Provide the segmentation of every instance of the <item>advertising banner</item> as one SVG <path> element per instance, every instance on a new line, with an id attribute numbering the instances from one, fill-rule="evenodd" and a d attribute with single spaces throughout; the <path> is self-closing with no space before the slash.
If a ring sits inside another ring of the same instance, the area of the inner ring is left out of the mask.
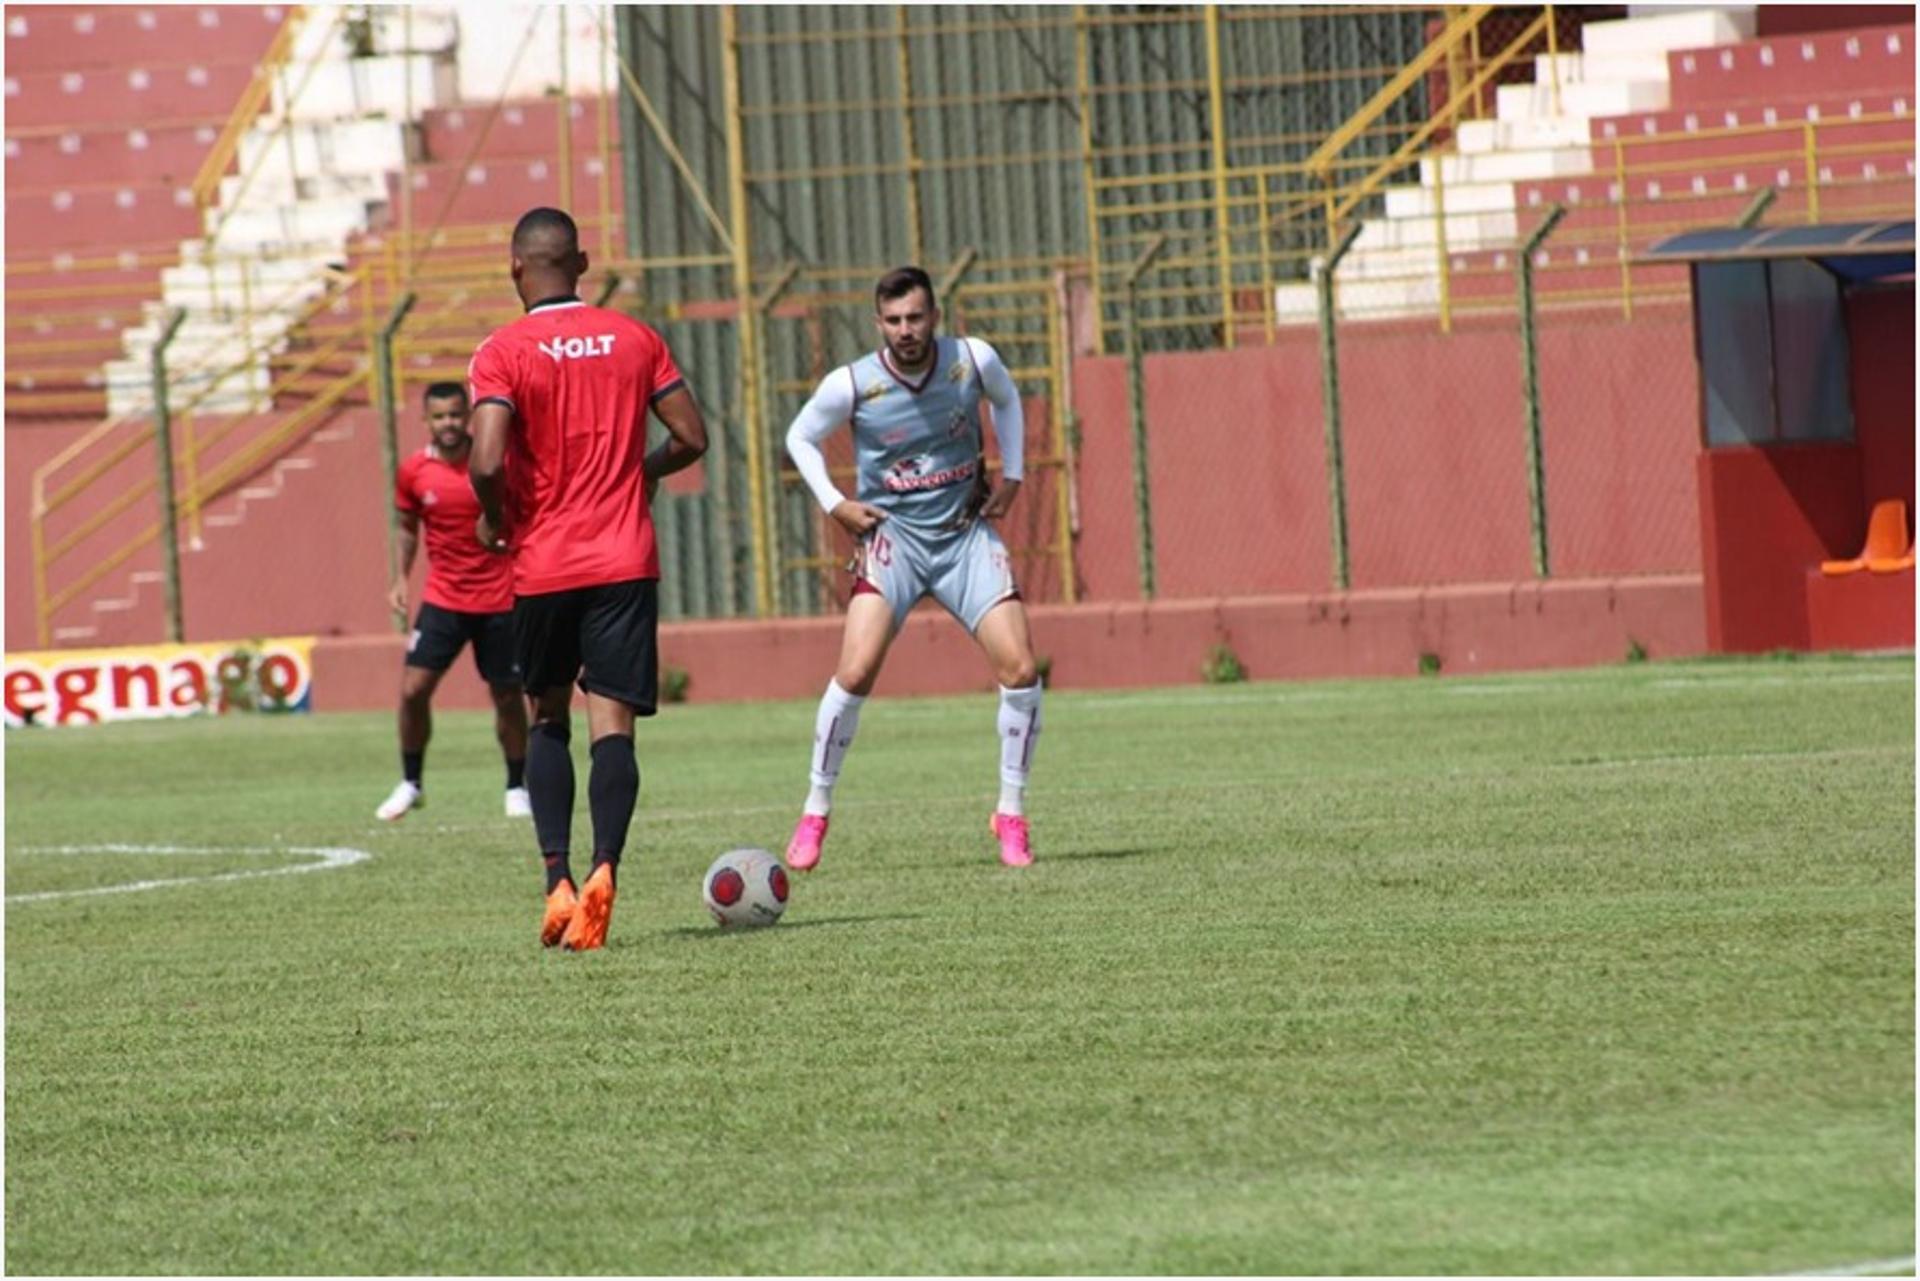
<path id="1" fill-rule="evenodd" d="M 100 649 L 10 653 L 4 657 L 4 723 L 9 728 L 31 725 L 71 725 L 223 713 L 237 710 L 310 711 L 313 637 Z"/>

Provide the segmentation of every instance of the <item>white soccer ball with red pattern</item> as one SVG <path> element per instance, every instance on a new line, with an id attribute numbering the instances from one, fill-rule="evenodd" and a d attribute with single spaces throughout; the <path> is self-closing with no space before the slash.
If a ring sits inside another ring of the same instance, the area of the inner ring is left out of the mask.
<path id="1" fill-rule="evenodd" d="M 708 910 L 722 927 L 767 926 L 777 922 L 787 906 L 789 891 L 788 875 L 782 863 L 765 849 L 744 848 L 729 851 L 719 856 L 709 868 L 703 882 L 703 899 Z"/>

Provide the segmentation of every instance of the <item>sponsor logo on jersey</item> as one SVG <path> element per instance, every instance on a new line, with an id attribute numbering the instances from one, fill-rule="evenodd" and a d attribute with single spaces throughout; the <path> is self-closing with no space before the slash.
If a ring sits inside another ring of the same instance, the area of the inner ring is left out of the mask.
<path id="1" fill-rule="evenodd" d="M 861 392 L 860 399 L 864 402 L 870 402 L 878 399 L 887 394 L 889 388 L 887 384 L 881 382 L 877 382 L 870 385 Z"/>
<path id="2" fill-rule="evenodd" d="M 930 455 L 923 454 L 901 459 L 890 465 L 882 478 L 884 487 L 893 493 L 908 493 L 942 488 L 971 478 L 975 470 L 975 461 L 971 460 L 952 468 L 931 470 L 932 462 Z"/>
<path id="3" fill-rule="evenodd" d="M 537 344 L 538 348 L 557 363 L 563 359 L 595 358 L 612 353 L 615 337 L 612 333 L 562 338 L 558 337 Z"/>

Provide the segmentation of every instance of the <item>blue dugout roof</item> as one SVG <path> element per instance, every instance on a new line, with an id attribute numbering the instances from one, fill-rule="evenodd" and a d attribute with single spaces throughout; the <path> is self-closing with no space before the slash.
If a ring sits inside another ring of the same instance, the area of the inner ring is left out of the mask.
<path id="1" fill-rule="evenodd" d="M 1710 228 L 1681 233 L 1656 243 L 1636 259 L 1638 264 L 1759 261 L 1795 258 L 1812 259 L 1847 283 L 1865 283 L 1914 273 L 1915 267 L 1915 222 L 1907 220 L 1744 228 Z"/>

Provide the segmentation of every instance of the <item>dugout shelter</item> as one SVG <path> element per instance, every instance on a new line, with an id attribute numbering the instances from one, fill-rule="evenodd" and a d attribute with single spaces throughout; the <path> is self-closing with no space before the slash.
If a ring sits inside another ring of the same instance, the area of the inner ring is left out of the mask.
<path id="1" fill-rule="evenodd" d="M 1914 644 L 1914 222 L 1909 220 L 1692 230 L 1657 242 L 1640 261 L 1690 266 L 1696 356 L 1700 369 L 1700 447 L 1697 468 L 1708 645 L 1714 652 L 1909 647 Z"/>

